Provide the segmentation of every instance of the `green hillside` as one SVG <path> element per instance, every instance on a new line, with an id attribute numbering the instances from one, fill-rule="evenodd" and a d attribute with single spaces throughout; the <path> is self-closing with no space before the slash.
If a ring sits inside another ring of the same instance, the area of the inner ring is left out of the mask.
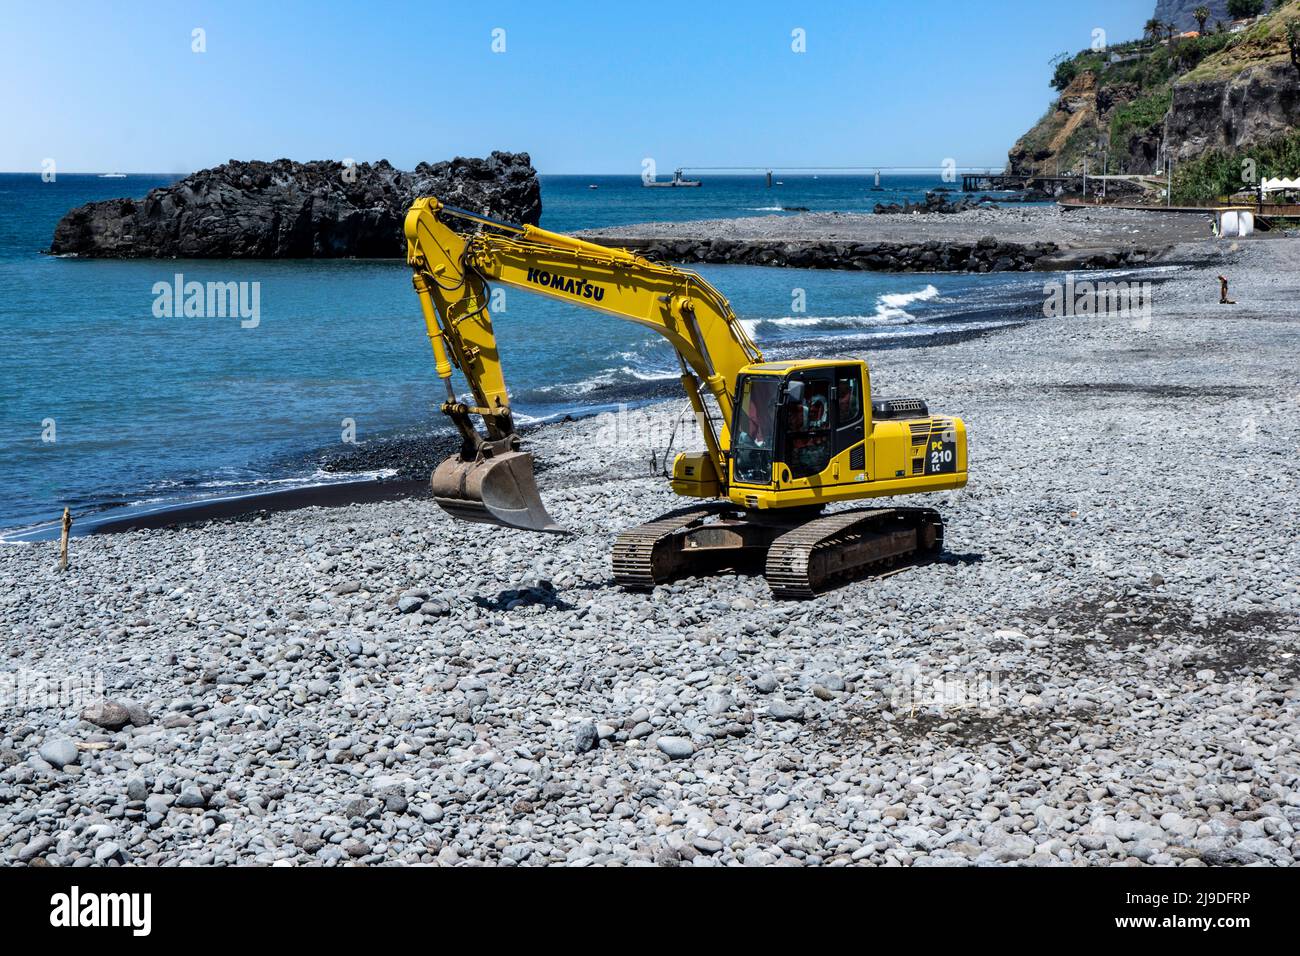
<path id="1" fill-rule="evenodd" d="M 1285 0 L 1261 20 L 1236 33 L 1207 24 L 1207 33 L 1197 36 L 1174 36 L 1152 23 L 1143 39 L 1054 59 L 1051 85 L 1061 95 L 1045 115 L 1010 151 L 1010 168 L 1016 172 L 1045 175 L 1081 173 L 1086 162 L 1095 170 L 1105 160 L 1111 173 L 1145 174 L 1159 171 L 1169 116 L 1183 103 L 1196 101 L 1197 84 L 1228 84 L 1246 69 L 1294 64 L 1300 79 L 1300 0 Z M 1175 165 L 1175 198 L 1200 202 L 1241 187 L 1241 150 L 1212 151 Z M 1267 142 L 1252 144 L 1249 151 L 1263 175 L 1296 172 L 1296 134 L 1292 131 Z M 1178 156 L 1180 143 L 1170 142 L 1169 150 Z"/>

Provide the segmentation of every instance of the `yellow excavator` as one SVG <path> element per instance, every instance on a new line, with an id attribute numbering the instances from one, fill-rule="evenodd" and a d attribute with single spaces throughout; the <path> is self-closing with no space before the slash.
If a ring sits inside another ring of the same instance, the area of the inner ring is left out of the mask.
<path id="1" fill-rule="evenodd" d="M 660 334 L 674 348 L 705 450 L 675 456 L 670 483 L 675 493 L 701 502 L 618 534 L 613 551 L 614 580 L 628 590 L 646 590 L 680 575 L 760 564 L 776 598 L 807 598 L 834 583 L 942 550 L 943 519 L 932 509 L 894 507 L 823 511 L 828 504 L 959 488 L 967 482 L 966 428 L 958 417 L 932 415 L 920 399 L 873 400 L 868 367 L 859 360 L 766 361 L 725 298 L 697 274 L 633 254 L 527 225 L 511 224 L 424 198 L 415 201 L 405 220 L 409 264 L 446 398 L 441 407 L 463 438 L 461 451 L 434 470 L 431 486 L 436 502 L 455 518 L 538 532 L 563 532 L 547 512 L 536 487 L 531 454 L 522 451 L 489 312 L 490 282 L 527 290 L 643 325 Z M 462 402 L 451 381 L 455 366 L 470 386 Z"/>

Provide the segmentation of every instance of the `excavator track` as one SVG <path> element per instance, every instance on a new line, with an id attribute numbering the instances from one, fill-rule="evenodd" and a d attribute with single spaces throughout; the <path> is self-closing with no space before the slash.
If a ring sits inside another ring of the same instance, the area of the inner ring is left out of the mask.
<path id="1" fill-rule="evenodd" d="M 720 504 L 677 511 L 619 534 L 614 545 L 612 559 L 615 582 L 624 589 L 635 591 L 648 591 L 669 578 L 678 569 L 671 566 L 676 552 L 670 546 L 674 535 L 726 510 L 726 506 Z"/>
<path id="2" fill-rule="evenodd" d="M 852 579 L 870 570 L 881 570 L 901 560 L 936 553 L 943 548 L 943 524 L 940 515 L 931 509 L 861 509 L 832 514 L 804 524 L 780 536 L 769 547 L 764 574 L 775 599 L 810 599 L 823 588 L 837 581 Z"/>
<path id="3" fill-rule="evenodd" d="M 943 542 L 943 522 L 937 511 L 916 508 L 858 509 L 806 520 L 772 520 L 777 516 L 745 514 L 724 503 L 680 510 L 619 534 L 613 550 L 614 581 L 625 590 L 645 592 L 682 574 L 697 573 L 719 563 L 734 567 L 736 562 L 748 562 L 748 554 L 764 561 L 764 575 L 776 599 L 808 599 L 829 585 L 887 568 L 901 561 L 939 552 Z"/>

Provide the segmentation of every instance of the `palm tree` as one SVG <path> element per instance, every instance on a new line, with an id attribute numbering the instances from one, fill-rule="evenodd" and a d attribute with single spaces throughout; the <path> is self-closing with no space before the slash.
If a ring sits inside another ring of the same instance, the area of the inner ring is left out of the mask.
<path id="1" fill-rule="evenodd" d="M 1208 6 L 1203 5 L 1196 7 L 1193 12 L 1193 16 L 1198 25 L 1198 32 L 1205 34 L 1206 25 L 1211 15 L 1211 11 Z"/>
<path id="2" fill-rule="evenodd" d="M 1149 37 L 1154 40 L 1158 39 L 1163 29 L 1163 23 L 1156 18 L 1151 18 L 1146 23 L 1144 27 L 1144 35 Z"/>

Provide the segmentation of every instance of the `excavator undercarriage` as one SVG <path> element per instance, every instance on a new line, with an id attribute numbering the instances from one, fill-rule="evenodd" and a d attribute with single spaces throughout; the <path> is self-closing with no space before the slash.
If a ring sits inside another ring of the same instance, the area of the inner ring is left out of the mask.
<path id="1" fill-rule="evenodd" d="M 943 522 L 936 510 L 917 508 L 853 509 L 820 516 L 820 509 L 756 515 L 722 504 L 680 510 L 619 534 L 613 550 L 614 581 L 627 590 L 646 591 L 676 578 L 730 569 L 741 570 L 761 568 L 776 599 L 808 599 L 831 586 L 908 562 L 928 559 L 943 550 Z"/>

